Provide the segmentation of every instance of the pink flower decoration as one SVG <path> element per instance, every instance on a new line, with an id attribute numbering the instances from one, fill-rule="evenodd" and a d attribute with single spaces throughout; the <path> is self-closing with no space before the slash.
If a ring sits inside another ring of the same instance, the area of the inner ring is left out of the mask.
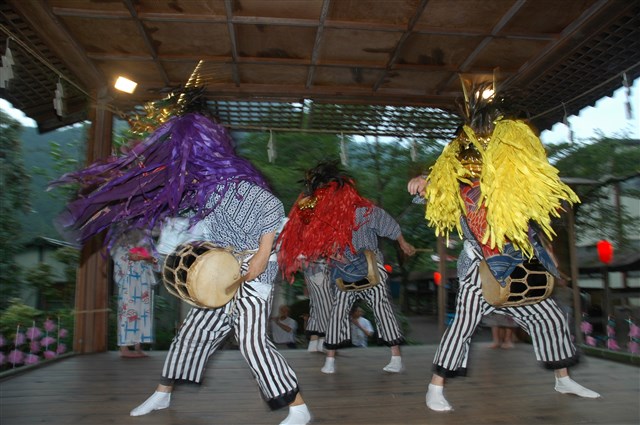
<path id="1" fill-rule="evenodd" d="M 50 345 L 54 344 L 56 341 L 53 337 L 49 336 L 46 336 L 40 340 L 40 344 L 45 347 L 47 347 Z"/>
<path id="2" fill-rule="evenodd" d="M 66 352 L 66 345 L 62 343 L 59 343 L 57 347 L 56 352 L 58 354 L 64 354 L 62 353 Z"/>
<path id="3" fill-rule="evenodd" d="M 7 360 L 10 363 L 15 365 L 16 364 L 22 364 L 24 360 L 24 353 L 18 350 L 12 350 L 9 354 Z"/>
<path id="4" fill-rule="evenodd" d="M 586 344 L 592 346 L 596 346 L 596 342 L 595 338 L 591 337 L 592 336 L 587 336 L 586 339 Z"/>
<path id="5" fill-rule="evenodd" d="M 640 327 L 634 324 L 631 324 L 630 326 L 629 335 L 630 337 L 635 338 L 640 338 Z"/>
<path id="6" fill-rule="evenodd" d="M 607 326 L 607 336 L 611 337 L 614 336 L 615 336 L 615 329 L 613 327 L 609 326 Z"/>
<path id="7" fill-rule="evenodd" d="M 44 322 L 43 326 L 46 332 L 53 332 L 56 328 L 57 326 L 55 322 L 50 319 L 48 319 Z"/>
<path id="8" fill-rule="evenodd" d="M 44 358 L 48 360 L 57 357 L 57 355 L 54 351 L 48 350 L 43 353 Z"/>
<path id="9" fill-rule="evenodd" d="M 611 338 L 607 340 L 607 348 L 615 351 L 620 349 L 619 345 L 618 345 L 616 340 Z"/>
<path id="10" fill-rule="evenodd" d="M 129 252 L 132 254 L 136 254 L 146 258 L 150 257 L 150 255 L 146 248 L 142 247 L 133 247 L 135 248 L 131 248 Z"/>
<path id="11" fill-rule="evenodd" d="M 28 339 L 33 340 L 39 338 L 42 334 L 41 330 L 38 328 L 34 326 L 29 328 L 28 328 L 26 332 L 26 335 Z"/>
<path id="12" fill-rule="evenodd" d="M 66 329 L 62 328 L 61 327 L 58 333 L 58 337 L 60 338 L 64 338 L 68 335 L 68 331 Z"/>
<path id="13" fill-rule="evenodd" d="M 36 353 L 40 351 L 41 347 L 40 342 L 36 341 L 31 341 L 30 346 L 30 352 L 32 353 Z"/>
<path id="14" fill-rule="evenodd" d="M 35 364 L 39 362 L 39 359 L 37 355 L 33 354 L 28 354 L 25 358 L 24 362 L 26 366 L 27 365 L 30 365 Z"/>
<path id="15" fill-rule="evenodd" d="M 15 345 L 18 346 L 24 344 L 26 340 L 26 338 L 24 334 L 20 332 L 18 332 L 15 337 Z"/>
<path id="16" fill-rule="evenodd" d="M 640 352 L 640 348 L 638 342 L 632 341 L 631 340 L 628 344 L 629 352 L 631 352 L 633 354 L 637 354 Z"/>
<path id="17" fill-rule="evenodd" d="M 586 334 L 590 334 L 592 332 L 593 328 L 591 324 L 589 322 L 583 321 L 580 326 L 581 331 Z"/>

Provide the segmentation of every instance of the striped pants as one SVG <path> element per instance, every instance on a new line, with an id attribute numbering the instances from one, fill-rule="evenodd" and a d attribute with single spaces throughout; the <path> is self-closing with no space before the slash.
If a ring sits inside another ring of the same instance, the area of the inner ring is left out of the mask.
<path id="1" fill-rule="evenodd" d="M 405 342 L 393 310 L 387 285 L 388 276 L 382 265 L 378 264 L 381 283 L 371 288 L 360 291 L 348 291 L 336 290 L 336 296 L 326 334 L 325 345 L 326 349 L 336 349 L 347 344 L 351 340 L 350 311 L 354 303 L 361 299 L 365 301 L 373 311 L 375 319 L 378 336 L 387 346 L 395 346 Z"/>
<path id="2" fill-rule="evenodd" d="M 567 322 L 562 311 L 552 299 L 548 298 L 536 304 L 517 307 L 494 308 L 482 297 L 481 284 L 478 267 L 481 258 L 477 253 L 467 250 L 467 255 L 471 256 L 470 266 L 458 268 L 459 288 L 456 304 L 456 316 L 444 334 L 434 359 L 433 373 L 442 377 L 452 377 L 466 374 L 471 338 L 483 316 L 492 312 L 511 316 L 531 337 L 537 360 L 543 362 L 547 369 L 559 369 L 571 366 L 579 362 L 576 350 L 571 338 Z"/>
<path id="3" fill-rule="evenodd" d="M 265 400 L 272 409 L 288 406 L 293 401 L 299 391 L 297 378 L 294 372 L 267 336 L 267 332 L 273 289 L 271 285 L 255 280 L 241 285 L 234 299 L 222 307 L 215 309 L 207 309 L 193 308 L 188 314 L 172 342 L 163 368 L 161 383 L 169 384 L 176 380 L 183 380 L 201 383 L 209 358 L 224 343 L 231 330 L 235 332 L 241 353 L 248 364 Z M 270 263 L 267 272 L 259 277 L 264 277 L 266 273 L 273 274 L 277 273 L 277 265 Z"/>
<path id="4" fill-rule="evenodd" d="M 304 276 L 309 294 L 310 307 L 309 318 L 306 328 L 306 333 L 308 336 L 312 335 L 325 336 L 327 327 L 334 301 L 336 288 L 334 284 L 330 281 L 329 268 L 325 266 L 321 266 L 305 270 Z"/>

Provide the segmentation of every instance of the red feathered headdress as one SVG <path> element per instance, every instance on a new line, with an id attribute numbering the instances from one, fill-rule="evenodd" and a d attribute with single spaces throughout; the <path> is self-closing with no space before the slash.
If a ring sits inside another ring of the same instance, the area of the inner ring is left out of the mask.
<path id="1" fill-rule="evenodd" d="M 356 209 L 361 207 L 372 208 L 372 202 L 360 196 L 353 186 L 353 181 L 348 180 L 343 183 L 333 181 L 323 187 L 316 189 L 312 195 L 301 194 L 289 213 L 289 218 L 278 239 L 279 250 L 278 259 L 279 264 L 285 278 L 291 282 L 295 273 L 307 264 L 322 259 L 329 260 L 341 255 L 347 248 L 355 253 L 352 243 L 352 231 L 356 228 L 355 217 Z"/>

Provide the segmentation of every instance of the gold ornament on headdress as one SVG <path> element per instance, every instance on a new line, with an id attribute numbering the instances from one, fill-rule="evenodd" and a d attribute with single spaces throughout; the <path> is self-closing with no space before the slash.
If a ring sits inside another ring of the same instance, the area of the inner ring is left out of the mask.
<path id="1" fill-rule="evenodd" d="M 529 257 L 533 256 L 533 248 L 528 237 L 529 224 L 534 221 L 550 240 L 555 234 L 551 226 L 551 216 L 558 217 L 564 200 L 571 204 L 581 202 L 573 190 L 559 180 L 558 170 L 548 162 L 542 143 L 526 122 L 519 120 L 505 119 L 500 117 L 492 123 L 490 133 L 485 126 L 480 133 L 469 124 L 463 126 L 463 131 L 444 150 L 432 168 L 428 177 L 425 198 L 427 202 L 426 217 L 430 225 L 434 227 L 437 235 L 448 236 L 454 226 L 461 235 L 460 216 L 466 213 L 466 207 L 460 193 L 460 184 L 471 183 L 471 179 L 480 179 L 481 203 L 486 207 L 487 228 L 481 242 L 493 248 L 503 249 L 505 243 L 509 241 Z"/>
<path id="2" fill-rule="evenodd" d="M 171 118 L 184 112 L 188 105 L 195 98 L 202 95 L 204 88 L 204 81 L 201 75 L 201 70 L 203 63 L 201 59 L 192 72 L 182 92 L 172 93 L 162 99 L 146 103 L 143 108 L 144 113 L 134 113 L 128 117 L 128 122 L 130 126 L 130 131 L 140 139 L 144 139 L 158 127 L 165 123 Z"/>

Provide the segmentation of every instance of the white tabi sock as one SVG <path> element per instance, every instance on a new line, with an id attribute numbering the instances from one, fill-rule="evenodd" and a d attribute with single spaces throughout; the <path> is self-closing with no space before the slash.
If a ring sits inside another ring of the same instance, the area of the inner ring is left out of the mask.
<path id="1" fill-rule="evenodd" d="M 581 397 L 590 398 L 599 398 L 600 394 L 591 390 L 586 388 L 572 380 L 568 375 L 564 377 L 556 378 L 555 390 L 561 393 L 566 394 L 573 394 L 577 395 Z"/>
<path id="2" fill-rule="evenodd" d="M 311 415 L 305 403 L 297 406 L 290 406 L 288 416 L 279 425 L 307 425 L 311 419 Z"/>
<path id="3" fill-rule="evenodd" d="M 327 357 L 325 361 L 325 363 L 321 371 L 322 372 L 326 374 L 331 374 L 335 373 L 335 358 L 333 357 Z"/>
<path id="4" fill-rule="evenodd" d="M 317 351 L 325 353 L 326 351 L 324 347 L 325 338 L 323 337 L 322 337 L 318 339 L 318 342 Z"/>
<path id="5" fill-rule="evenodd" d="M 318 339 L 313 339 L 315 340 L 310 340 L 307 351 L 310 352 L 315 352 L 319 351 L 318 348 Z"/>
<path id="6" fill-rule="evenodd" d="M 382 369 L 386 372 L 393 373 L 399 373 L 403 371 L 402 359 L 401 356 L 392 356 L 390 361 L 388 365 L 387 365 Z"/>
<path id="7" fill-rule="evenodd" d="M 432 410 L 442 412 L 454 410 L 448 402 L 444 396 L 443 392 L 444 386 L 438 386 L 433 384 L 429 384 L 428 389 L 426 396 L 426 403 L 428 408 Z"/>
<path id="8" fill-rule="evenodd" d="M 167 408 L 170 404 L 171 392 L 163 392 L 155 391 L 152 396 L 151 396 L 139 406 L 135 408 L 130 412 L 130 416 L 140 416 L 145 415 L 153 411 Z"/>

